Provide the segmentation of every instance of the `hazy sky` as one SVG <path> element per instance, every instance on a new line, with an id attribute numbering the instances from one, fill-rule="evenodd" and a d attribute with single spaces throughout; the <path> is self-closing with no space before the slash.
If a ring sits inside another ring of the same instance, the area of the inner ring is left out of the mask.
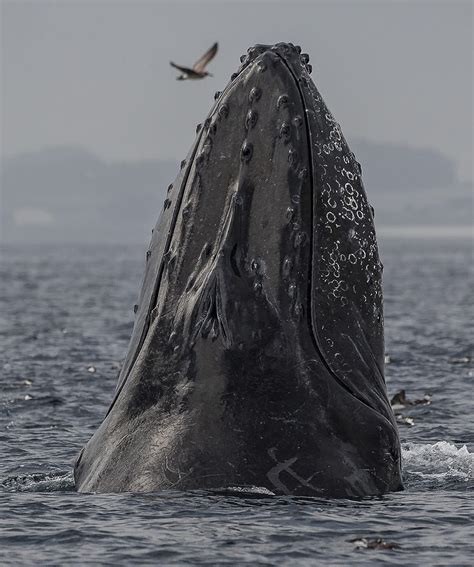
<path id="1" fill-rule="evenodd" d="M 81 145 L 108 159 L 183 158 L 194 138 L 195 124 L 205 118 L 216 90 L 222 90 L 239 63 L 239 57 L 251 44 L 289 41 L 300 45 L 310 54 L 314 80 L 349 140 L 356 137 L 436 148 L 456 160 L 460 177 L 472 179 L 473 127 L 473 4 L 469 1 L 316 1 L 307 3 L 254 1 L 184 2 L 91 0 L 87 1 L 26 2 L 2 0 L 1 94 L 2 98 L 2 144 L 4 155 L 56 145 Z M 177 82 L 168 60 L 190 65 L 216 39 L 221 49 L 209 68 L 215 77 L 195 82 Z"/>

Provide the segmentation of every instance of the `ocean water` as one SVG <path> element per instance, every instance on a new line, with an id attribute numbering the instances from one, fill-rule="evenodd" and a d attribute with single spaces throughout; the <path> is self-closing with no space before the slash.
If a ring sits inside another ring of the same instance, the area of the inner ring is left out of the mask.
<path id="1" fill-rule="evenodd" d="M 472 248 L 469 240 L 385 240 L 380 244 L 384 266 L 385 319 L 387 362 L 386 373 L 389 395 L 405 388 L 408 399 L 431 401 L 396 409 L 400 423 L 406 491 L 361 501 L 276 497 L 264 491 L 165 492 L 148 494 L 88 495 L 75 493 L 71 470 L 76 455 L 100 423 L 112 398 L 119 369 L 131 332 L 133 311 L 144 264 L 145 246 L 14 246 L 3 248 L 0 265 L 0 565 L 128 565 L 132 564 L 189 565 L 472 565 L 474 556 L 474 505 L 473 501 L 474 435 L 471 352 L 472 330 Z M 380 538 L 390 546 L 372 548 L 370 542 Z"/>

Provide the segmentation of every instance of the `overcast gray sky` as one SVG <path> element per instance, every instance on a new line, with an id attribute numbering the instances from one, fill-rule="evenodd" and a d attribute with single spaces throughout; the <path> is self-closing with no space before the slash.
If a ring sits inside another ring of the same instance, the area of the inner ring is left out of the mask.
<path id="1" fill-rule="evenodd" d="M 473 4 L 469 1 L 316 1 L 308 3 L 255 1 L 184 2 L 91 0 L 85 1 L 2 1 L 2 150 L 5 155 L 57 145 L 82 145 L 106 159 L 183 158 L 192 142 L 196 123 L 202 121 L 210 108 L 215 90 L 222 90 L 239 63 L 239 57 L 251 44 L 284 41 L 299 43 L 310 54 L 314 80 L 349 140 L 355 137 L 437 148 L 456 161 L 460 178 L 472 179 L 473 79 Z M 209 68 L 215 77 L 195 82 L 177 82 L 168 60 L 190 64 L 216 39 L 221 49 Z"/>

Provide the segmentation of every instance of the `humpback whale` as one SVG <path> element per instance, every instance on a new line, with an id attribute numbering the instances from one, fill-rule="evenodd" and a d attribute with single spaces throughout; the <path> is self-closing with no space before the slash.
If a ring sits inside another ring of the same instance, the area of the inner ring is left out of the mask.
<path id="1" fill-rule="evenodd" d="M 82 451 L 75 465 L 75 487 L 82 492 L 107 492 L 206 489 L 253 486 L 264 487 L 278 494 L 357 498 L 402 489 L 398 430 L 385 387 L 382 285 L 382 265 L 379 258 L 372 212 L 361 179 L 361 168 L 312 80 L 309 58 L 297 45 L 281 43 L 273 46 L 257 45 L 249 49 L 225 90 L 215 94 L 215 102 L 168 193 L 146 255 L 146 266 L 132 335 L 113 401 L 105 418 Z"/>

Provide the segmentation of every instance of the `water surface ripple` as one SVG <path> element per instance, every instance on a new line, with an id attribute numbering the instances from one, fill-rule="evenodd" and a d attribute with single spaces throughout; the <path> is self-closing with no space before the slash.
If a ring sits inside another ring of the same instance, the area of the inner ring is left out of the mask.
<path id="1" fill-rule="evenodd" d="M 469 241 L 385 241 L 383 245 L 387 366 L 387 386 L 391 395 L 403 387 L 412 401 L 430 394 L 432 403 L 398 408 L 406 488 L 405 492 L 359 501 L 277 497 L 260 490 L 197 491 L 186 493 L 169 491 L 155 494 L 85 495 L 75 493 L 71 471 L 75 456 L 100 423 L 112 397 L 120 365 L 130 336 L 135 302 L 144 261 L 141 246 L 13 246 L 2 249 L 0 309 L 0 561 L 1 565 L 148 564 L 175 565 L 418 565 L 472 565 L 474 506 L 472 502 L 474 441 L 471 350 L 473 312 L 470 281 L 471 247 Z M 362 549 L 350 541 L 357 538 L 381 539 L 399 545 L 394 549 Z"/>

